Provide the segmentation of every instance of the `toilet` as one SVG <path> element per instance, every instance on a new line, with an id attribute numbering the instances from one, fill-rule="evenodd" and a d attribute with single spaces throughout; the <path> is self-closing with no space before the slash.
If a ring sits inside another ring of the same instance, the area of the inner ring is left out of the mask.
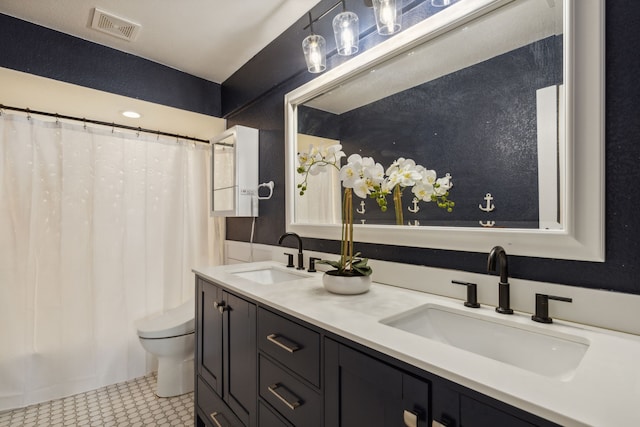
<path id="1" fill-rule="evenodd" d="M 195 301 L 192 299 L 179 306 L 159 314 L 140 319 L 135 324 L 140 341 L 145 350 L 158 358 L 157 386 L 156 393 L 157 397 L 168 397 L 180 395 L 193 391 L 194 385 L 195 317 Z"/>

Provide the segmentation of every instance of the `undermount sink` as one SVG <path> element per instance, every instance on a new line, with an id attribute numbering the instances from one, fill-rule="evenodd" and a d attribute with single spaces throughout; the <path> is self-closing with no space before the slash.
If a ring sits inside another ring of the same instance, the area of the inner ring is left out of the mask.
<path id="1" fill-rule="evenodd" d="M 432 304 L 427 304 L 397 315 L 381 320 L 381 323 L 433 340 L 542 375 L 566 381 L 570 379 L 589 347 L 589 340 L 578 336 L 556 333 L 519 324 L 507 318 L 503 320 L 483 315 Z"/>
<path id="2" fill-rule="evenodd" d="M 245 271 L 241 271 L 230 273 L 236 276 L 262 284 L 274 284 L 292 280 L 297 280 L 310 277 L 308 275 L 280 269 L 273 267 L 267 267 L 265 268 Z"/>

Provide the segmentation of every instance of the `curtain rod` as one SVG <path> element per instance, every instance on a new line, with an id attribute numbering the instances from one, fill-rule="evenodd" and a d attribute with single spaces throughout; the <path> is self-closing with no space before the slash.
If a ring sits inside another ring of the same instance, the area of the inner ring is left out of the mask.
<path id="1" fill-rule="evenodd" d="M 70 120 L 116 128 L 131 130 L 139 132 L 143 132 L 156 135 L 183 139 L 205 143 L 210 143 L 206 140 L 182 135 L 143 128 L 125 125 L 112 122 L 111 123 L 102 121 L 83 118 L 52 113 L 33 110 L 26 108 L 13 107 L 0 104 L 0 116 L 3 109 L 4 110 L 8 110 L 22 112 L 28 115 L 32 114 L 50 117 L 54 117 L 57 119 L 61 119 Z"/>

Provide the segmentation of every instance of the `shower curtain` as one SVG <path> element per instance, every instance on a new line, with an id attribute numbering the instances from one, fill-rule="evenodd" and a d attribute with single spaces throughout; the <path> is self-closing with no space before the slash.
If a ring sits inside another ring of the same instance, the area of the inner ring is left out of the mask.
<path id="1" fill-rule="evenodd" d="M 210 219 L 208 214 L 209 150 L 208 145 L 126 133 L 74 124 L 42 121 L 35 118 L 3 113 L 0 122 L 0 410 L 24 406 L 73 394 L 141 376 L 152 370 L 151 361 L 139 343 L 134 324 L 136 319 L 176 306 L 194 296 L 193 266 L 222 263 L 224 221 Z"/>

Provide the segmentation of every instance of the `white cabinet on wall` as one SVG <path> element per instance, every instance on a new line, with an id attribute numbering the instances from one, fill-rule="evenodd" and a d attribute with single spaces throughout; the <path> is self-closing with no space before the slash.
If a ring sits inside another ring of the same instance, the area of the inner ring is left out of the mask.
<path id="1" fill-rule="evenodd" d="M 212 154 L 211 181 L 212 192 L 211 205 L 212 216 L 254 217 L 258 216 L 258 201 L 257 196 L 259 161 L 259 130 L 243 126 L 234 126 L 213 139 L 211 143 Z"/>

